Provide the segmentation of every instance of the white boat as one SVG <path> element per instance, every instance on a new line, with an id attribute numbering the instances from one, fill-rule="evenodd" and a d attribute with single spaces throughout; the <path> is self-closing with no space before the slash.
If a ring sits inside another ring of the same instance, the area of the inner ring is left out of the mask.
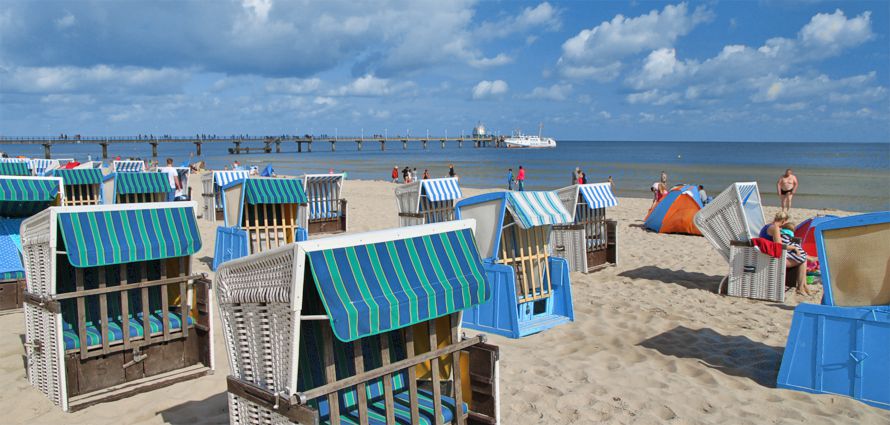
<path id="1" fill-rule="evenodd" d="M 514 132 L 511 136 L 505 138 L 504 142 L 507 148 L 556 148 L 556 141 L 552 138 L 542 136 L 543 125 L 539 126 L 539 135 L 527 135 L 523 134 L 518 130 Z"/>

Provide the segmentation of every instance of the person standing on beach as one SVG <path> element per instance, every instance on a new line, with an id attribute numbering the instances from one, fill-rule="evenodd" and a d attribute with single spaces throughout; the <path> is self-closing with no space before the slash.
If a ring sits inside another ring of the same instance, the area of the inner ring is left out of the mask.
<path id="1" fill-rule="evenodd" d="M 399 177 L 398 167 L 396 166 L 395 165 L 391 173 L 392 182 L 394 183 L 398 183 L 398 175 Z"/>
<path id="2" fill-rule="evenodd" d="M 457 176 L 455 170 L 454 171 L 454 166 L 451 162 L 449 165 L 448 177 L 454 178 Z"/>
<path id="3" fill-rule="evenodd" d="M 430 174 L 428 169 L 425 169 L 422 178 L 424 180 L 426 180 L 431 178 Z"/>
<path id="4" fill-rule="evenodd" d="M 573 172 L 572 175 L 572 185 L 576 184 L 580 183 L 579 182 L 581 171 L 580 167 L 576 167 Z"/>
<path id="5" fill-rule="evenodd" d="M 517 183 L 517 187 L 518 191 L 524 191 L 525 171 L 525 169 L 520 165 L 518 170 L 517 179 L 516 177 Z"/>
<path id="6" fill-rule="evenodd" d="M 660 182 L 666 186 L 667 188 L 667 181 L 668 177 L 665 171 L 662 171 L 661 174 L 660 178 Z"/>
<path id="7" fill-rule="evenodd" d="M 512 191 L 513 189 L 513 184 L 514 178 L 512 169 L 511 167 L 508 171 L 506 178 L 507 180 L 507 187 L 508 191 Z"/>
<path id="8" fill-rule="evenodd" d="M 614 178 L 610 175 L 607 180 L 613 193 L 615 192 L 615 185 L 613 179 Z"/>
<path id="9" fill-rule="evenodd" d="M 798 178 L 792 173 L 792 169 L 788 168 L 785 172 L 779 179 L 777 182 L 777 193 L 780 199 L 782 211 L 790 211 L 792 204 L 792 199 L 798 188 Z"/>

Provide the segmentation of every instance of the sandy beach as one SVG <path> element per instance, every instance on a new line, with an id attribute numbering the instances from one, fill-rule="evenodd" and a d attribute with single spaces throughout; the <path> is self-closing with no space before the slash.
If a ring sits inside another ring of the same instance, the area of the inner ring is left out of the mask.
<path id="1" fill-rule="evenodd" d="M 501 349 L 501 403 L 503 424 L 768 424 L 890 424 L 890 413 L 847 398 L 775 389 L 775 382 L 795 304 L 802 302 L 818 303 L 820 294 L 804 299 L 789 292 L 785 305 L 716 295 L 716 288 L 729 267 L 702 237 L 654 234 L 640 227 L 650 200 L 621 198 L 618 206 L 607 211 L 610 218 L 618 220 L 618 265 L 592 274 L 571 274 L 576 322 L 518 340 L 490 337 Z M 27 382 L 23 365 L 24 318 L 21 311 L 0 316 L 0 424 L 228 424 L 225 377 L 230 373 L 216 317 L 216 374 L 119 401 L 101 404 L 72 414 L 64 413 Z M 350 233 L 393 227 L 398 224 L 393 184 L 380 181 L 346 181 L 344 193 L 349 202 Z M 214 245 L 215 224 L 199 219 L 203 241 L 195 270 L 208 273 Z M 792 213 L 795 222 L 825 211 L 794 209 Z M 199 177 L 191 178 L 195 194 L 201 193 Z M 464 189 L 465 198 L 486 190 Z M 776 209 L 766 208 L 769 217 Z"/>

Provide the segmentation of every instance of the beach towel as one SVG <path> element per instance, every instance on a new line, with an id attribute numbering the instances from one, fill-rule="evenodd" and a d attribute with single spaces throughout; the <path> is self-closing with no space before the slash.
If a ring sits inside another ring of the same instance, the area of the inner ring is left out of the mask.
<path id="1" fill-rule="evenodd" d="M 751 241 L 757 250 L 763 253 L 771 256 L 775 258 L 781 258 L 781 256 L 783 249 L 782 245 L 774 242 L 770 240 L 763 238 L 753 238 Z"/>

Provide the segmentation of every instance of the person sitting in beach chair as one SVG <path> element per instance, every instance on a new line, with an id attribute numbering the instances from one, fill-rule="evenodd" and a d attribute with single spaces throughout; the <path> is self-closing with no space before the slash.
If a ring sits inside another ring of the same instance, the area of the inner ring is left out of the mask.
<path id="1" fill-rule="evenodd" d="M 230 422 L 237 425 L 276 423 L 329 424 L 498 424 L 498 347 L 486 343 L 483 335 L 467 337 L 461 333 L 461 312 L 488 300 L 491 293 L 474 241 L 473 222 L 468 220 L 317 239 L 293 244 L 222 264 L 217 274 L 217 292 L 231 374 L 227 379 Z"/>

